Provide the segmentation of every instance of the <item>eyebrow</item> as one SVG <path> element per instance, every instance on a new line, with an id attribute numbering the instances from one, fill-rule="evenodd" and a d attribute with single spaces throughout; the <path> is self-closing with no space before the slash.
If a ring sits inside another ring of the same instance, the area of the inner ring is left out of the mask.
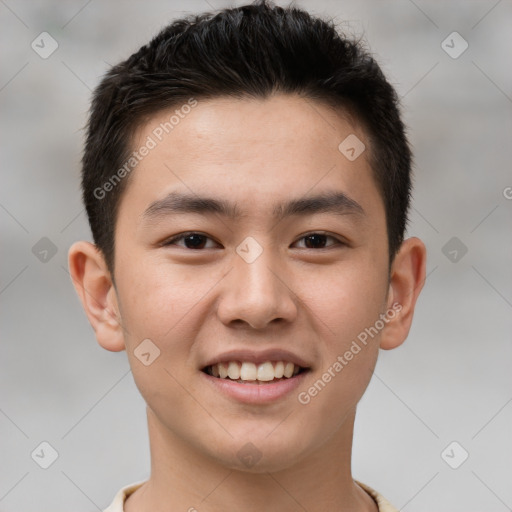
<path id="1" fill-rule="evenodd" d="M 154 221 L 170 215 L 185 214 L 220 215 L 232 220 L 236 220 L 248 216 L 241 211 L 236 203 L 232 203 L 224 199 L 185 194 L 177 192 L 172 192 L 163 198 L 152 202 L 142 215 L 144 221 Z M 365 213 L 361 205 L 342 192 L 332 191 L 302 198 L 294 199 L 284 203 L 273 204 L 273 216 L 275 220 L 279 221 L 287 217 L 298 215 L 303 216 L 321 213 L 332 213 L 338 215 L 356 214 L 363 217 Z"/>

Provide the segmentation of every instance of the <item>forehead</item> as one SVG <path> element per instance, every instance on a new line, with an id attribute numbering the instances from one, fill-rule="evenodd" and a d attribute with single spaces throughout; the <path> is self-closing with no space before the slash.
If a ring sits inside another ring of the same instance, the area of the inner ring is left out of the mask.
<path id="1" fill-rule="evenodd" d="M 231 197 L 241 214 L 262 215 L 268 205 L 270 214 L 275 213 L 275 205 L 291 197 L 295 198 L 330 189 L 344 192 L 358 202 L 354 196 L 358 196 L 371 204 L 380 200 L 373 178 L 366 149 L 355 160 L 347 157 L 344 141 L 359 141 L 358 151 L 368 145 L 365 133 L 352 117 L 319 102 L 293 95 L 278 95 L 265 99 L 248 99 L 220 98 L 190 101 L 158 113 L 137 130 L 132 144 L 135 151 L 145 145 L 150 148 L 130 176 L 130 181 L 121 203 L 128 203 L 141 214 L 150 204 L 172 192 L 179 191 L 202 196 Z"/>

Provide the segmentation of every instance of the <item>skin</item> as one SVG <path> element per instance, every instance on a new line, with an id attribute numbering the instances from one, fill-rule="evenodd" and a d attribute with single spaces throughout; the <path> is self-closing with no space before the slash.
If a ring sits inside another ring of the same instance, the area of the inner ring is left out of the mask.
<path id="1" fill-rule="evenodd" d="M 277 95 L 267 100 L 222 98 L 201 101 L 138 165 L 121 200 L 116 227 L 115 286 L 100 251 L 87 241 L 76 242 L 69 251 L 69 267 L 76 289 L 100 345 L 110 351 L 126 350 L 137 387 L 146 401 L 151 454 L 151 478 L 124 503 L 126 512 L 189 510 L 216 512 L 231 510 L 282 512 L 301 510 L 377 511 L 377 504 L 351 477 L 351 450 L 356 406 L 370 381 L 380 348 L 389 350 L 400 345 L 408 335 L 416 302 L 425 278 L 426 249 L 418 238 L 409 238 L 403 243 L 388 274 L 388 252 L 384 205 L 371 173 L 366 152 L 351 162 L 338 149 L 338 144 L 353 133 L 369 147 L 366 135 L 358 125 L 325 105 L 291 95 Z M 200 370 L 208 358 L 234 348 L 289 350 L 306 360 L 310 369 L 299 389 L 271 404 L 243 404 L 208 387 Z M 245 215 L 236 221 L 217 215 L 182 214 L 144 221 L 143 213 L 153 201 L 163 198 L 172 190 L 235 201 Z M 272 204 L 332 190 L 341 191 L 361 205 L 365 215 L 322 213 L 286 218 L 276 223 L 272 216 Z M 397 302 L 402 310 L 306 405 L 299 403 L 297 393 L 308 389 L 351 345 L 356 337 Z M 133 353 L 142 340 L 150 338 L 160 351 L 160 356 L 147 367 Z M 264 251 L 249 265 L 235 250 L 249 235 L 256 240 Z M 163 247 L 159 243 L 190 230 L 207 236 L 200 251 L 181 240 Z M 160 112 L 137 132 L 133 146 L 138 149 L 159 123 L 169 119 L 169 112 Z M 250 441 L 262 456 L 258 463 L 248 468 L 236 453 Z M 318 245 L 307 245 L 306 234 L 328 232 Z"/>

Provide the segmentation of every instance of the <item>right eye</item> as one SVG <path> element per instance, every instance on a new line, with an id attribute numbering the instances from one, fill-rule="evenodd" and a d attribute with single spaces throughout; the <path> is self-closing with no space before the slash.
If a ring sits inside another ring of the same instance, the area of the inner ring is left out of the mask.
<path id="1" fill-rule="evenodd" d="M 213 240 L 209 237 L 201 233 L 195 232 L 187 232 L 175 236 L 161 244 L 164 246 L 178 245 L 176 242 L 179 241 L 184 240 L 185 248 L 194 250 L 198 250 L 203 249 L 205 244 L 205 240 Z M 180 245 L 182 247 L 184 245 Z"/>

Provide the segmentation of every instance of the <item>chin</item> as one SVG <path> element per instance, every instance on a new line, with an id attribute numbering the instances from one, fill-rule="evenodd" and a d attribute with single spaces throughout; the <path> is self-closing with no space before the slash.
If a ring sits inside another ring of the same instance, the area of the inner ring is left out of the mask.
<path id="1" fill-rule="evenodd" d="M 266 434 L 258 436 L 239 436 L 235 442 L 231 442 L 229 446 L 225 446 L 224 451 L 215 453 L 214 458 L 221 464 L 227 468 L 238 471 L 255 474 L 270 473 L 282 471 L 288 469 L 296 464 L 304 455 L 304 447 L 307 446 L 305 439 L 291 439 L 289 435 L 276 436 L 271 440 L 272 435 L 265 437 Z"/>

